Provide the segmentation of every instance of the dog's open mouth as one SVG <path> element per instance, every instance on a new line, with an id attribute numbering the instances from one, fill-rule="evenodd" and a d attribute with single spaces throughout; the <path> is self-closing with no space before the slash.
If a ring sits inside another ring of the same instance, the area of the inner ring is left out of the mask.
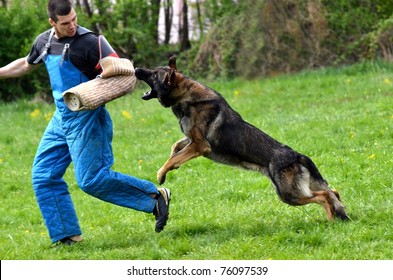
<path id="1" fill-rule="evenodd" d="M 136 78 L 145 82 L 149 85 L 151 89 L 142 96 L 142 99 L 145 100 L 149 100 L 153 98 L 157 98 L 158 97 L 158 93 L 157 92 L 152 85 L 152 84 L 150 81 L 150 80 L 152 73 L 150 70 L 140 68 L 136 68 L 135 70 L 135 74 Z"/>
<path id="2" fill-rule="evenodd" d="M 151 89 L 151 90 L 145 93 L 142 97 L 143 100 L 149 100 L 153 98 L 157 98 L 158 94 L 157 96 L 157 91 L 153 89 Z"/>

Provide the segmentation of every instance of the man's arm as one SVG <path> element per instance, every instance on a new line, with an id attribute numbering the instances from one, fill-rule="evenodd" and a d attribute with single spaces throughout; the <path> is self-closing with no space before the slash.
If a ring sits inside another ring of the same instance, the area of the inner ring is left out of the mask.
<path id="1" fill-rule="evenodd" d="M 4 79 L 11 78 L 19 77 L 28 73 L 38 68 L 39 64 L 37 65 L 33 65 L 28 63 L 26 57 L 24 57 L 16 60 L 3 67 L 0 68 L 0 79 Z"/>

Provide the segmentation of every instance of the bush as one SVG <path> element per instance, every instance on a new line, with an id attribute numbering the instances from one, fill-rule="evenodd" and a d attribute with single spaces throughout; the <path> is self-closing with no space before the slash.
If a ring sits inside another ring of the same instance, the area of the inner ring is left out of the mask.
<path id="1" fill-rule="evenodd" d="M 5 23 L 0 25 L 0 33 L 3 38 L 7 38 L 0 43 L 0 65 L 3 66 L 18 58 L 27 56 L 30 50 L 32 44 L 36 36 L 40 33 L 49 28 L 48 21 L 45 8 L 46 0 L 41 0 L 36 2 L 22 1 L 13 1 L 8 8 L 0 7 L 0 22 Z M 50 86 L 45 69 L 42 68 L 27 76 L 16 79 L 2 80 L 0 83 L 0 100 L 7 101 L 15 100 L 22 97 L 31 96 L 37 94 L 46 99 L 50 94 Z"/>
<path id="2" fill-rule="evenodd" d="M 207 33 L 202 35 L 201 39 L 192 43 L 192 49 L 181 53 L 178 61 L 179 69 L 196 76 L 213 77 L 233 77 L 238 76 L 251 78 L 297 71 L 302 69 L 351 63 L 361 60 L 381 58 L 389 60 L 393 60 L 393 1 L 377 0 L 254 0 L 251 6 L 250 1 L 216 0 L 205 0 L 202 5 L 203 11 L 198 19 L 198 24 L 202 23 Z M 157 10 L 154 5 L 158 1 L 133 1 L 119 0 L 114 3 L 110 1 L 93 0 L 89 2 L 95 13 L 88 13 L 83 6 L 76 6 L 80 24 L 99 33 L 103 33 L 120 56 L 132 59 L 137 67 L 150 67 L 166 64 L 170 54 L 178 54 L 178 45 L 163 45 L 157 43 Z M 13 0 L 8 8 L 0 7 L 0 21 L 8 23 L 0 26 L 0 34 L 5 39 L 0 45 L 0 66 L 5 65 L 17 58 L 27 55 L 34 39 L 38 34 L 49 28 L 45 7 L 48 0 Z M 50 86 L 45 70 L 41 69 L 26 77 L 0 82 L 0 100 L 10 101 L 21 97 L 37 95 L 45 98 L 50 95 Z"/>
<path id="3" fill-rule="evenodd" d="M 362 59 L 376 58 L 381 57 L 391 59 L 393 51 L 392 42 L 393 25 L 390 16 L 393 11 L 393 2 L 381 0 L 340 0 L 336 1 L 320 0 L 256 0 L 253 5 L 243 4 L 234 4 L 234 8 L 213 25 L 204 39 L 193 52 L 196 54 L 192 68 L 198 74 L 206 76 L 212 75 L 253 77 L 297 71 L 306 68 L 311 68 L 357 62 Z"/>
<path id="4" fill-rule="evenodd" d="M 319 1 L 311 0 L 297 1 L 296 4 L 290 1 L 280 0 L 257 0 L 254 5 L 238 4 L 231 14 L 226 14 L 209 32 L 205 40 L 201 45 L 195 59 L 195 67 L 205 67 L 209 64 L 210 69 L 200 69 L 201 72 L 230 76 L 256 77 L 271 74 L 277 72 L 287 72 L 299 70 L 308 67 L 322 66 L 330 52 L 322 47 L 322 42 L 328 34 L 327 24 L 324 14 L 324 10 Z"/>

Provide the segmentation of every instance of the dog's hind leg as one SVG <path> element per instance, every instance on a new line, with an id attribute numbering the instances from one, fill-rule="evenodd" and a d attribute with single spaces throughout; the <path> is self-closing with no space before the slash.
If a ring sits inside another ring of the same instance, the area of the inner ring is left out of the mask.
<path id="1" fill-rule="evenodd" d="M 344 207 L 341 202 L 339 202 L 334 192 L 330 190 L 325 190 L 327 191 L 313 191 L 312 194 L 314 196 L 307 198 L 302 198 L 298 200 L 299 204 L 303 205 L 311 203 L 317 203 L 322 205 L 325 210 L 327 219 L 331 220 L 336 216 L 343 220 L 349 220 L 349 218 L 346 213 Z"/>
<path id="2" fill-rule="evenodd" d="M 272 178 L 276 189 L 276 191 L 282 201 L 291 205 L 298 206 L 313 203 L 317 203 L 323 206 L 328 220 L 332 220 L 336 216 L 343 220 L 347 220 L 349 219 L 345 212 L 345 208 L 338 198 L 338 193 L 330 189 L 327 182 L 321 177 L 315 178 L 306 167 L 300 164 L 294 164 L 283 169 Z"/>
<path id="3" fill-rule="evenodd" d="M 341 219 L 342 220 L 346 221 L 350 219 L 346 213 L 345 208 L 340 199 L 340 197 L 337 191 L 329 190 L 329 197 L 331 202 L 333 206 L 334 215 Z"/>
<path id="4" fill-rule="evenodd" d="M 334 211 L 333 206 L 329 201 L 329 195 L 327 191 L 313 191 L 312 193 L 312 197 L 301 198 L 296 201 L 300 204 L 298 205 L 304 205 L 312 203 L 317 203 L 322 205 L 325 210 L 327 219 L 332 220 L 334 216 Z"/>
<path id="5" fill-rule="evenodd" d="M 343 220 L 350 220 L 345 211 L 345 208 L 341 201 L 340 196 L 338 192 L 330 189 L 328 184 L 326 181 L 313 178 L 311 178 L 310 182 L 310 186 L 311 190 L 315 193 L 322 193 L 326 197 L 326 201 L 331 205 L 331 210 L 332 208 L 333 215 Z"/>

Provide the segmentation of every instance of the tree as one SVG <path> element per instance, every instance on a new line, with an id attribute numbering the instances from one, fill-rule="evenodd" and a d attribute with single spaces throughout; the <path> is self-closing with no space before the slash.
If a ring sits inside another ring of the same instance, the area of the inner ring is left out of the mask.
<path id="1" fill-rule="evenodd" d="M 229 0 L 120 0 L 113 1 L 97 0 L 74 0 L 80 24 L 106 37 L 121 57 L 131 58 L 136 66 L 143 67 L 153 67 L 166 63 L 169 54 L 176 52 L 188 59 L 178 60 L 183 70 L 196 75 L 257 77 L 279 72 L 289 72 L 308 68 L 356 62 L 363 58 L 370 59 L 381 58 L 393 60 L 393 1 L 379 0 L 258 0 L 249 1 Z M 48 0 L 0 0 L 0 22 L 8 24 L 0 25 L 0 36 L 7 39 L 0 42 L 0 66 L 4 65 L 17 58 L 27 55 L 34 39 L 38 34 L 49 28 L 45 8 Z M 42 96 L 51 93 L 44 67 L 42 71 L 33 73 L 26 77 L 5 83 L 0 81 L 0 100 L 12 100 L 21 96 L 38 93 Z M 164 41 L 161 45 L 158 41 L 160 7 L 164 10 Z M 170 44 L 172 27 L 179 24 L 177 45 Z M 174 7 L 175 3 L 181 3 L 179 22 L 174 22 Z M 199 33 L 201 37 L 190 39 L 192 31 Z M 192 30 L 191 20 L 198 27 Z"/>
<path id="2" fill-rule="evenodd" d="M 257 77 L 271 74 L 292 72 L 308 68 L 312 68 L 353 63 L 365 58 L 370 59 L 381 57 L 388 59 L 393 59 L 393 42 L 392 38 L 393 30 L 393 2 L 382 0 L 339 0 L 335 1 L 325 0 L 254 0 L 251 6 L 244 1 L 220 1 L 206 0 L 205 9 L 210 8 L 209 20 L 212 24 L 203 40 L 192 50 L 195 54 L 194 61 L 190 67 L 196 74 L 203 73 L 210 75 Z"/>
<path id="3" fill-rule="evenodd" d="M 169 44 L 171 31 L 173 16 L 173 11 L 172 0 L 164 0 L 163 4 L 164 10 L 164 44 L 167 45 Z"/>
<path id="4" fill-rule="evenodd" d="M 0 22 L 5 24 L 0 24 L 0 36 L 7 39 L 0 42 L 0 67 L 5 65 L 18 58 L 26 56 L 29 53 L 31 45 L 35 37 L 40 33 L 49 28 L 48 20 L 45 7 L 48 0 L 27 1 L 16 0 L 9 1 L 6 7 L 0 7 Z M 37 94 L 46 100 L 50 95 L 50 88 L 45 67 L 41 67 L 41 69 L 21 78 L 0 81 L 0 100 L 5 101 L 12 101 L 25 96 Z"/>
<path id="5" fill-rule="evenodd" d="M 152 34 L 155 39 L 155 40 L 158 44 L 159 40 L 159 35 L 158 30 L 159 20 L 160 8 L 161 0 L 151 0 L 151 4 L 152 24 Z"/>
<path id="6" fill-rule="evenodd" d="M 197 20 L 198 26 L 199 34 L 201 37 L 204 32 L 205 26 L 204 28 L 202 17 L 201 8 L 201 4 L 199 0 L 196 0 L 195 5 L 196 12 L 197 16 Z"/>
<path id="7" fill-rule="evenodd" d="M 181 52 L 187 50 L 191 48 L 191 44 L 189 38 L 188 14 L 188 7 L 187 0 L 183 0 L 182 2 L 182 6 L 181 13 L 179 17 L 179 32 L 180 50 Z"/>

